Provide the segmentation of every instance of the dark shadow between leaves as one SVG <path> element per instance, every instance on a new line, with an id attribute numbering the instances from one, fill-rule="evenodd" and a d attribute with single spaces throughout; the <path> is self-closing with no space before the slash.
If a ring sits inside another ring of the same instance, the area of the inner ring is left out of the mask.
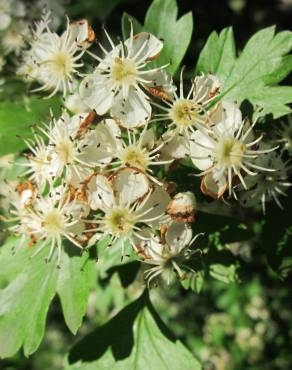
<path id="1" fill-rule="evenodd" d="M 145 301 L 145 292 L 141 297 L 129 305 L 127 306 L 108 322 L 85 337 L 72 348 L 69 355 L 69 363 L 73 363 L 79 361 L 90 362 L 95 361 L 102 357 L 105 352 L 110 348 L 111 348 L 113 355 L 116 360 L 121 360 L 130 356 L 134 343 L 133 325 L 136 318 Z"/>
<path id="2" fill-rule="evenodd" d="M 93 247 L 88 250 L 84 250 L 84 251 L 79 248 L 78 248 L 69 241 L 66 238 L 63 242 L 63 244 L 64 250 L 69 257 L 77 257 L 82 255 L 82 253 L 88 253 L 88 258 L 90 259 L 94 259 L 94 261 L 97 257 L 97 255 L 96 248 Z"/>
<path id="3" fill-rule="evenodd" d="M 135 301 L 127 306 L 113 318 L 109 322 L 98 328 L 78 342 L 70 351 L 68 359 L 70 364 L 80 361 L 85 362 L 92 362 L 97 360 L 103 356 L 106 351 L 110 348 L 115 360 L 118 361 L 129 357 L 135 344 L 134 341 L 134 337 L 133 326 L 139 312 L 146 306 L 163 335 L 173 342 L 177 341 L 174 336 L 163 322 L 155 310 L 150 301 L 148 292 L 146 289 L 141 296 Z"/>
<path id="4" fill-rule="evenodd" d="M 254 111 L 253 105 L 251 104 L 249 100 L 246 99 L 241 103 L 240 108 L 241 112 L 242 110 L 242 114 L 243 118 L 249 118 L 249 119 L 251 122 L 252 118 Z"/>
<path id="5" fill-rule="evenodd" d="M 112 276 L 115 272 L 117 272 L 120 280 L 123 287 L 126 288 L 131 285 L 134 281 L 140 268 L 141 264 L 137 261 L 133 261 L 133 262 L 126 263 L 121 265 L 115 266 L 111 268 L 107 271 L 108 277 L 106 278 L 107 282 Z"/>
<path id="6" fill-rule="evenodd" d="M 292 226 L 292 207 L 290 206 L 292 198 L 292 191 L 286 193 L 288 194 L 286 199 L 286 203 L 283 210 L 279 208 L 276 204 L 268 204 L 267 208 L 267 212 L 266 221 L 263 230 L 262 240 L 261 241 L 263 250 L 264 250 L 269 265 L 274 271 L 278 273 L 284 259 L 291 256 L 291 248 L 289 248 L 288 234 L 287 237 L 287 241 L 288 242 L 284 243 L 284 237 L 286 229 Z"/>

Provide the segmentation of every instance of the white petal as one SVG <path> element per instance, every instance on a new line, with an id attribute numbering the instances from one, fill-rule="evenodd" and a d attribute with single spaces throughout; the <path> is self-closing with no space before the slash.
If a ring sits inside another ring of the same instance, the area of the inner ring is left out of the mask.
<path id="1" fill-rule="evenodd" d="M 75 41 L 85 47 L 89 46 L 95 39 L 95 35 L 93 30 L 86 19 L 83 19 L 78 21 L 70 23 L 70 35 L 73 41 Z"/>
<path id="2" fill-rule="evenodd" d="M 131 168 L 124 168 L 119 170 L 113 175 L 112 180 L 112 187 L 114 191 L 115 196 L 119 205 L 124 206 L 130 205 L 140 198 L 145 196 L 149 189 L 149 182 L 147 178 L 143 173 L 138 170 Z"/>
<path id="3" fill-rule="evenodd" d="M 168 205 L 171 199 L 169 195 L 163 187 L 156 186 L 146 202 L 137 212 L 137 214 L 141 214 L 146 211 L 150 210 L 147 214 L 141 217 L 141 219 L 149 220 L 155 218 L 155 219 L 151 221 L 147 221 L 147 225 L 151 225 L 153 228 L 158 227 L 165 222 L 165 212 Z"/>
<path id="4" fill-rule="evenodd" d="M 86 194 L 88 199 L 88 203 L 90 207 L 94 210 L 100 209 L 105 210 L 112 207 L 115 203 L 114 193 L 110 182 L 105 175 L 97 174 L 92 176 L 90 180 L 86 185 Z"/>
<path id="5" fill-rule="evenodd" d="M 68 140 L 70 135 L 73 139 L 79 130 L 81 121 L 84 120 L 87 114 L 81 115 L 75 115 L 72 117 L 65 111 L 63 111 L 61 116 L 56 122 L 51 132 L 51 135 L 57 137 L 59 141 L 63 140 L 61 139 Z"/>
<path id="6" fill-rule="evenodd" d="M 72 166 L 69 166 L 68 168 L 67 166 L 66 177 L 65 179 L 67 183 L 74 186 L 75 187 L 79 187 L 80 185 L 92 172 L 88 167 L 80 166 L 78 166 L 78 174 L 76 171 L 76 167 Z"/>
<path id="7" fill-rule="evenodd" d="M 220 198 L 225 192 L 227 189 L 227 182 L 225 176 L 222 176 L 219 178 L 214 179 L 214 175 L 212 172 L 207 174 L 202 178 L 201 185 L 201 190 L 204 194 L 208 195 L 213 198 L 216 199 Z"/>
<path id="8" fill-rule="evenodd" d="M 66 231 L 72 233 L 77 236 L 77 235 L 81 235 L 84 232 L 85 228 L 85 224 L 82 222 L 80 221 L 71 226 L 66 229 Z"/>
<path id="9" fill-rule="evenodd" d="M 158 71 L 148 73 L 144 75 L 149 82 L 143 86 L 153 95 L 161 99 L 169 100 L 173 98 L 176 87 L 173 83 L 172 77 L 164 70 L 156 70 Z"/>
<path id="10" fill-rule="evenodd" d="M 130 88 L 127 100 L 124 100 L 122 94 L 116 97 L 111 112 L 112 117 L 118 121 L 120 125 L 127 128 L 131 128 L 143 126 L 150 118 L 152 109 L 148 99 L 145 97 L 143 92 L 138 93 L 134 88 Z"/>
<path id="11" fill-rule="evenodd" d="M 138 58 L 140 60 L 152 60 L 156 59 L 159 55 L 163 47 L 163 42 L 153 35 L 149 33 L 144 32 L 140 32 L 142 33 L 137 34 L 133 37 L 131 50 L 129 50 L 129 56 L 130 58 L 134 57 L 140 50 L 142 46 L 143 50 L 143 51 L 140 52 Z M 131 39 L 127 39 L 129 40 L 126 40 L 125 44 L 129 47 L 131 43 Z"/>
<path id="12" fill-rule="evenodd" d="M 147 147 L 148 149 L 152 149 L 154 146 L 156 142 L 156 140 L 155 133 L 153 128 L 150 128 L 146 130 L 142 137 L 140 137 L 140 143 L 141 147 Z"/>
<path id="13" fill-rule="evenodd" d="M 212 150 L 208 149 L 213 147 L 213 145 L 209 138 L 208 139 L 207 134 L 202 133 L 201 131 L 197 130 L 196 132 L 191 135 L 190 147 L 190 151 L 191 159 L 194 164 L 197 168 L 201 170 L 205 170 L 209 168 L 213 165 L 212 161 L 208 156 L 212 154 Z"/>
<path id="14" fill-rule="evenodd" d="M 218 91 L 220 87 L 220 82 L 218 78 L 216 76 L 208 74 L 208 75 L 197 76 L 194 81 L 196 87 L 194 91 L 193 95 L 196 101 L 200 101 L 200 103 L 203 103 L 207 101 L 215 95 Z"/>
<path id="15" fill-rule="evenodd" d="M 64 103 L 65 107 L 73 113 L 75 114 L 79 114 L 83 113 L 88 112 L 90 111 L 89 107 L 83 102 L 79 93 L 73 93 L 75 94 L 68 95 Z"/>
<path id="16" fill-rule="evenodd" d="M 192 230 L 190 226 L 186 223 L 182 222 L 172 222 L 168 227 L 165 237 L 166 242 L 169 246 L 172 253 L 175 254 L 179 254 L 181 250 L 185 248 L 190 242 L 192 239 Z"/>
<path id="17" fill-rule="evenodd" d="M 121 134 L 120 130 L 118 126 L 114 120 L 108 119 L 97 124 L 95 130 L 89 131 L 84 138 L 80 147 L 85 146 L 80 157 L 83 161 L 88 162 L 93 164 L 98 163 L 96 164 L 104 165 L 110 163 L 114 157 L 116 157 L 118 152 L 122 149 L 122 143 L 120 138 Z"/>
<path id="18" fill-rule="evenodd" d="M 219 131 L 220 132 L 225 134 L 228 133 L 232 135 L 238 130 L 242 122 L 242 115 L 240 110 L 236 104 L 224 101 L 223 101 L 221 105 L 221 109 L 223 110 L 222 121 L 216 126 Z"/>
<path id="19" fill-rule="evenodd" d="M 145 259 L 149 259 L 156 262 L 157 264 L 163 261 L 164 259 L 163 257 L 164 245 L 160 243 L 158 238 L 156 237 L 154 237 L 145 243 L 144 249 Z"/>
<path id="20" fill-rule="evenodd" d="M 101 142 L 102 140 L 102 144 L 106 144 L 111 146 L 113 148 L 112 150 L 118 151 L 122 149 L 123 148 L 121 136 L 121 131 L 115 120 L 111 119 L 106 119 L 103 124 L 103 127 L 102 125 L 98 125 L 96 129 L 96 132 L 98 139 L 99 137 Z"/>
<path id="21" fill-rule="evenodd" d="M 102 115 L 106 113 L 111 107 L 113 102 L 114 97 L 114 93 L 112 90 L 112 84 L 110 80 L 106 77 L 102 75 L 96 74 L 91 74 L 84 78 L 80 85 L 80 89 L 79 92 L 82 99 L 84 103 L 90 107 L 90 108 L 95 110 L 98 115 Z"/>
<path id="22" fill-rule="evenodd" d="M 187 157 L 190 153 L 189 147 L 190 148 L 189 142 L 185 136 L 181 136 L 177 134 L 173 135 L 173 133 L 171 132 L 165 132 L 167 133 L 163 135 L 163 138 L 165 142 L 165 144 L 161 150 L 161 159 L 178 159 Z M 172 137 L 172 139 L 168 139 Z"/>

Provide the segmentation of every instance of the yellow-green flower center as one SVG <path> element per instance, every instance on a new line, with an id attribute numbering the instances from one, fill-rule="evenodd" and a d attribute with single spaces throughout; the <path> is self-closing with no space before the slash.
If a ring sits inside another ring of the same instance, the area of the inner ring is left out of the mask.
<path id="1" fill-rule="evenodd" d="M 56 148 L 56 152 L 60 161 L 65 165 L 69 163 L 72 163 L 74 158 L 74 150 L 73 145 L 71 141 L 63 141 L 58 144 Z"/>
<path id="2" fill-rule="evenodd" d="M 199 109 L 198 105 L 194 102 L 190 100 L 184 99 L 180 99 L 175 102 L 170 110 L 170 117 L 175 124 L 180 128 L 186 128 L 190 126 L 192 126 L 198 121 L 199 115 Z"/>
<path id="3" fill-rule="evenodd" d="M 72 71 L 74 62 L 71 56 L 68 52 L 64 51 L 57 51 L 52 57 L 49 61 L 52 71 L 53 75 L 57 76 L 60 79 L 64 78 L 69 75 Z"/>
<path id="4" fill-rule="evenodd" d="M 148 168 L 149 164 L 149 157 L 145 149 L 139 147 L 135 145 L 130 145 L 125 148 L 124 149 L 121 154 L 121 159 L 123 163 L 129 165 L 133 167 L 136 167 L 144 171 Z"/>
<path id="5" fill-rule="evenodd" d="M 135 63 L 131 60 L 127 59 L 116 58 L 114 63 L 111 69 L 111 78 L 116 82 L 120 84 L 127 85 L 129 86 L 135 84 L 137 75 L 137 71 Z"/>
<path id="6" fill-rule="evenodd" d="M 115 208 L 111 209 L 105 219 L 108 230 L 114 235 L 125 236 L 130 234 L 133 229 L 134 223 L 135 225 L 135 220 L 134 216 L 130 213 L 129 209 L 121 207 L 117 207 L 119 208 Z"/>
<path id="7" fill-rule="evenodd" d="M 45 216 L 43 222 L 43 227 L 46 229 L 47 233 L 53 236 L 59 235 L 63 233 L 65 229 L 65 224 L 64 219 L 62 215 L 57 209 L 53 209 L 48 212 Z"/>
<path id="8" fill-rule="evenodd" d="M 216 157 L 219 164 L 226 167 L 231 168 L 234 166 L 238 169 L 243 161 L 243 156 L 245 152 L 246 148 L 245 144 L 233 138 L 222 138 L 218 143 Z"/>

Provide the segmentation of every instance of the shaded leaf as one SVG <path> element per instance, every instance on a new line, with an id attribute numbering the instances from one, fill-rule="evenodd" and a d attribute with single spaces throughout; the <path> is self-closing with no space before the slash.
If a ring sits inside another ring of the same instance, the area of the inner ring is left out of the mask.
<path id="1" fill-rule="evenodd" d="M 147 294 L 144 293 L 139 299 L 129 305 L 125 308 L 106 324 L 98 328 L 74 346 L 69 355 L 67 370 L 74 370 L 109 369 L 113 370 L 126 369 L 137 370 L 141 369 L 154 370 L 175 370 L 179 369 L 190 370 L 202 369 L 200 365 L 190 352 L 178 341 L 174 339 L 154 310 L 151 304 Z"/>

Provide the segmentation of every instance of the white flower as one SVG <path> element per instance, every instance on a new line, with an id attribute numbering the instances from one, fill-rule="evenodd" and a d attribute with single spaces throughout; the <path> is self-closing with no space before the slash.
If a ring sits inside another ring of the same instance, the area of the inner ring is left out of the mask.
<path id="1" fill-rule="evenodd" d="M 156 277 L 161 274 L 164 276 L 169 284 L 173 270 L 176 271 L 180 279 L 183 279 L 185 275 L 181 268 L 184 267 L 184 262 L 195 252 L 190 249 L 191 246 L 200 234 L 198 234 L 193 238 L 192 228 L 186 223 L 180 222 L 172 222 L 168 225 L 164 225 L 161 228 L 159 237 L 149 230 L 144 230 L 144 239 L 136 244 L 135 250 L 145 263 L 156 265 L 145 272 L 148 280 L 148 284 Z"/>
<path id="2" fill-rule="evenodd" d="M 22 17 L 25 15 L 26 11 L 24 3 L 20 1 L 14 0 L 0 0 L 0 31 L 2 31 L 8 28 L 14 16 L 16 18 Z"/>
<path id="3" fill-rule="evenodd" d="M 111 109 L 111 114 L 122 126 L 130 128 L 144 125 L 150 119 L 151 113 L 151 106 L 148 98 L 143 89 L 148 85 L 152 84 L 155 77 L 153 73 L 159 73 L 163 67 L 160 68 L 148 69 L 148 63 L 157 58 L 164 44 L 154 36 L 148 33 L 143 32 L 133 36 L 133 30 L 131 27 L 131 34 L 129 39 L 122 43 L 115 45 L 105 30 L 112 49 L 108 51 L 101 47 L 105 55 L 103 59 L 91 54 L 91 55 L 100 62 L 94 72 L 86 77 L 82 82 L 80 86 L 80 94 L 83 100 L 90 108 L 95 110 L 101 116 Z"/>
<path id="4" fill-rule="evenodd" d="M 93 121 L 95 114 L 87 113 L 71 117 L 64 111 L 61 117 L 57 122 L 53 117 L 52 120 L 54 124 L 44 129 L 40 127 L 39 130 L 48 137 L 49 141 L 48 145 L 49 149 L 50 166 L 46 167 L 52 178 L 60 177 L 65 169 L 66 172 L 66 180 L 72 184 L 78 184 L 88 176 L 91 174 L 93 168 L 99 164 L 98 159 L 98 151 L 96 147 L 94 130 L 88 130 L 88 126 Z"/>
<path id="5" fill-rule="evenodd" d="M 156 103 L 152 103 L 165 112 L 156 115 L 155 121 L 170 121 L 167 127 L 171 130 L 172 135 L 176 135 L 180 134 L 188 138 L 194 133 L 196 128 L 205 124 L 206 116 L 205 118 L 206 107 L 212 100 L 219 90 L 220 86 L 218 78 L 216 76 L 210 75 L 197 76 L 193 82 L 191 88 L 185 97 L 184 91 L 182 72 L 181 74 L 179 94 L 173 91 L 173 98 L 169 100 L 164 100 L 165 106 Z"/>
<path id="6" fill-rule="evenodd" d="M 252 132 L 256 119 L 251 126 L 246 120 L 242 120 L 241 112 L 234 104 L 223 102 L 216 115 L 220 123 L 211 121 L 211 116 L 208 117 L 212 125 L 208 128 L 201 128 L 192 134 L 190 142 L 190 148 L 191 158 L 196 167 L 203 171 L 199 174 L 203 176 L 201 190 L 205 193 L 216 198 L 222 196 L 225 190 L 229 189 L 229 196 L 232 192 L 233 177 L 237 177 L 245 189 L 248 189 L 244 179 L 245 174 L 253 176 L 257 175 L 258 171 L 274 172 L 275 169 L 263 167 L 254 163 L 256 158 L 261 155 L 275 150 L 276 148 L 261 150 L 255 149 L 256 145 L 261 141 L 262 135 L 255 139 Z"/>
<path id="7" fill-rule="evenodd" d="M 103 125 L 98 125 L 96 131 L 101 143 L 104 141 L 111 145 L 112 155 L 115 160 L 110 164 L 113 166 L 112 170 L 116 170 L 117 168 L 130 166 L 138 169 L 148 176 L 149 179 L 157 184 L 161 185 L 158 179 L 154 176 L 152 166 L 157 166 L 169 163 L 171 161 L 163 161 L 159 160 L 160 155 L 160 151 L 164 144 L 164 142 L 156 145 L 155 131 L 151 128 L 148 128 L 146 124 L 141 132 L 136 132 L 127 128 L 127 138 L 123 138 L 121 130 L 114 120 L 108 120 L 110 119 L 104 121 L 104 128 L 107 128 L 108 133 L 108 137 L 103 140 L 100 134 L 100 129 Z M 116 143 L 113 145 L 112 140 Z"/>
<path id="8" fill-rule="evenodd" d="M 274 168 L 277 170 L 272 173 L 267 173 L 263 172 L 255 176 L 247 176 L 245 180 L 248 187 L 250 189 L 239 197 L 242 205 L 249 207 L 261 204 L 263 213 L 266 214 L 266 202 L 274 200 L 279 207 L 283 210 L 283 207 L 278 197 L 287 196 L 286 191 L 292 184 L 288 179 L 289 171 L 292 167 L 282 160 L 281 156 L 274 152 L 272 153 L 268 153 L 256 159 L 254 163 L 261 167 L 270 168 Z"/>
<path id="9" fill-rule="evenodd" d="M 5 196 L 6 200 L 6 209 L 12 215 L 7 219 L 4 218 L 4 220 L 9 223 L 13 223 L 13 225 L 7 229 L 21 237 L 19 242 L 22 247 L 28 236 L 28 230 L 25 223 L 28 219 L 29 215 L 28 208 L 32 205 L 35 200 L 37 195 L 37 191 L 35 187 L 32 183 L 28 181 L 18 184 L 13 181 L 11 182 L 5 182 L 2 187 L 1 183 L 1 193 Z"/>
<path id="10" fill-rule="evenodd" d="M 2 36 L 0 40 L 3 50 L 5 54 L 14 53 L 18 56 L 25 46 L 25 39 L 28 35 L 29 31 L 28 25 L 26 22 L 22 21 L 17 21 L 12 24 L 5 32 Z"/>
<path id="11" fill-rule="evenodd" d="M 76 211 L 76 200 L 71 198 L 67 187 L 61 186 L 57 188 L 52 188 L 47 196 L 37 196 L 32 204 L 26 207 L 26 213 L 19 217 L 19 228 L 15 228 L 15 232 L 26 230 L 26 235 L 30 235 L 33 245 L 36 241 L 40 241 L 40 245 L 38 245 L 37 250 L 30 256 L 33 257 L 45 248 L 49 248 L 49 252 L 47 261 L 50 261 L 56 248 L 58 252 L 57 265 L 59 268 L 61 259 L 62 239 L 67 239 L 76 246 L 83 250 L 82 244 L 84 240 L 83 233 L 85 229 L 85 224 L 73 216 Z M 78 214 L 82 217 L 82 207 L 81 205 Z"/>
<path id="12" fill-rule="evenodd" d="M 46 182 L 51 182 L 52 178 L 55 174 L 51 169 L 51 160 L 52 160 L 49 147 L 46 146 L 42 137 L 34 133 L 34 140 L 30 139 L 26 139 L 24 140 L 29 149 L 30 149 L 31 153 L 26 156 L 29 161 L 22 163 L 17 164 L 22 167 L 26 167 L 27 171 L 22 174 L 23 176 L 28 175 L 30 180 L 36 183 L 41 191 L 45 188 Z"/>
<path id="13" fill-rule="evenodd" d="M 277 130 L 277 134 L 278 138 L 274 141 L 282 145 L 284 150 L 285 150 L 289 153 L 292 153 L 292 118 L 290 117 L 288 117 L 288 124 L 283 123 L 281 124 L 280 129 Z"/>
<path id="14" fill-rule="evenodd" d="M 165 210 L 171 198 L 162 187 L 150 187 L 147 177 L 142 173 L 135 169 L 129 168 L 125 168 L 119 170 L 109 178 L 104 175 L 97 174 L 91 178 L 86 187 L 87 200 L 90 207 L 94 210 L 99 210 L 104 213 L 95 220 L 90 220 L 89 223 L 97 223 L 98 227 L 87 232 L 97 231 L 99 239 L 109 234 L 112 243 L 119 239 L 123 241 L 128 240 L 133 244 L 133 238 L 143 239 L 141 226 L 156 227 L 165 220 Z"/>
<path id="15" fill-rule="evenodd" d="M 92 39 L 92 31 L 87 24 L 82 21 L 76 25 L 74 22 L 71 26 L 67 21 L 67 28 L 61 36 L 51 31 L 49 27 L 50 20 L 48 13 L 36 26 L 32 37 L 31 48 L 24 56 L 25 60 L 23 66 L 19 69 L 19 73 L 25 75 L 31 79 L 36 79 L 43 85 L 33 91 L 40 91 L 42 90 L 51 91 L 49 98 L 59 91 L 63 91 L 63 95 L 66 96 L 68 90 L 72 92 L 74 78 L 79 75 L 79 68 L 84 65 L 80 60 L 86 49 L 83 44 L 88 38 Z M 87 32 L 83 33 L 86 26 Z"/>
<path id="16" fill-rule="evenodd" d="M 1 194 L 7 197 L 8 201 L 13 208 L 11 213 L 15 218 L 19 217 L 25 213 L 25 209 L 32 204 L 36 197 L 36 189 L 34 185 L 29 181 L 24 181 L 23 183 L 17 184 L 13 181 L 11 182 L 4 182 L 4 186 L 1 190 Z"/>

